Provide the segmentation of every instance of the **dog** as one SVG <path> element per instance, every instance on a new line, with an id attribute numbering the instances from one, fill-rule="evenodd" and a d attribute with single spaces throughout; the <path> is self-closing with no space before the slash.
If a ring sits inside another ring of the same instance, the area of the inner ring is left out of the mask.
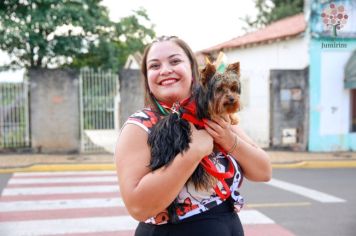
<path id="1" fill-rule="evenodd" d="M 149 166 L 153 171 L 163 166 L 168 166 L 178 153 L 182 154 L 189 149 L 189 144 L 191 141 L 191 132 L 189 122 L 193 122 L 199 128 L 204 128 L 202 119 L 211 119 L 218 116 L 225 115 L 229 115 L 232 124 L 237 124 L 238 120 L 235 113 L 239 111 L 241 106 L 240 101 L 241 88 L 240 77 L 240 66 L 239 62 L 228 65 L 225 71 L 222 73 L 217 72 L 216 66 L 208 62 L 204 69 L 200 71 L 200 78 L 199 82 L 193 89 L 192 96 L 179 104 L 177 103 L 172 106 L 170 114 L 164 117 L 156 123 L 148 137 L 148 144 L 151 149 L 151 158 Z M 204 188 L 208 189 L 215 180 L 204 170 L 203 164 L 199 164 L 188 181 L 192 180 L 196 188 Z M 176 210 L 178 205 L 176 199 L 168 208 L 169 217 L 171 222 L 178 221 Z"/>

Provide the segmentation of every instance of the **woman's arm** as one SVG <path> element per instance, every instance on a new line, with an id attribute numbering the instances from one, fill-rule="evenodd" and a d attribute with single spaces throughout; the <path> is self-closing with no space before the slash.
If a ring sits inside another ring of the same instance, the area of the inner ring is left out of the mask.
<path id="1" fill-rule="evenodd" d="M 230 125 L 230 120 L 228 116 L 223 117 L 215 118 L 211 121 L 207 120 L 206 123 L 206 129 L 210 135 L 214 138 L 214 142 L 218 143 L 224 149 L 231 152 L 230 154 L 235 157 L 241 167 L 246 178 L 253 181 L 268 181 L 271 179 L 272 171 L 271 165 L 268 154 L 262 149 L 255 144 L 252 140 L 239 126 L 235 125 Z M 231 150 L 234 146 L 236 147 L 232 150 Z M 235 142 L 237 142 L 236 146 Z"/>
<path id="2" fill-rule="evenodd" d="M 136 220 L 143 221 L 157 214 L 165 209 L 176 197 L 199 163 L 203 156 L 211 153 L 213 146 L 213 141 L 209 134 L 203 130 L 196 130 L 194 126 L 191 126 L 192 132 L 192 141 L 188 150 L 183 155 L 178 154 L 169 166 L 159 168 L 153 172 L 149 169 L 150 155 L 150 149 L 147 143 L 147 133 L 141 128 L 135 125 L 129 124 L 123 128 L 116 146 L 115 155 L 117 171 L 121 195 L 129 212 Z"/>
<path id="3" fill-rule="evenodd" d="M 272 169 L 269 157 L 267 153 L 256 144 L 252 140 L 241 128 L 235 125 L 236 126 L 232 126 L 232 130 L 234 131 L 237 136 L 237 145 L 231 154 L 233 156 L 237 159 L 243 170 L 244 175 L 250 180 L 255 181 L 270 181 L 272 174 Z"/>

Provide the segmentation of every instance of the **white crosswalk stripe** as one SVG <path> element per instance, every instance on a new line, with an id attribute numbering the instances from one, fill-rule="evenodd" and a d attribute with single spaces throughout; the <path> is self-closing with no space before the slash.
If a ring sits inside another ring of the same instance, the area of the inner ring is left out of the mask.
<path id="1" fill-rule="evenodd" d="M 82 193 L 103 192 L 113 192 L 117 191 L 118 193 L 118 186 L 82 186 L 81 187 L 75 186 L 70 186 L 66 187 L 61 187 L 41 188 L 42 187 L 35 188 L 37 187 L 29 188 L 14 188 L 6 189 L 2 192 L 4 196 L 19 195 L 28 195 L 49 194 L 70 193 Z"/>
<path id="2" fill-rule="evenodd" d="M 243 224 L 274 224 L 275 222 L 271 219 L 260 212 L 256 210 L 243 210 L 239 215 L 240 219 Z"/>
<path id="3" fill-rule="evenodd" d="M 104 176 L 103 178 L 102 176 L 96 177 L 80 177 L 82 176 L 67 178 L 62 178 L 66 176 L 61 176 L 63 177 L 45 179 L 37 178 L 15 178 L 10 180 L 8 184 L 29 184 L 50 183 L 60 183 L 64 182 L 69 183 L 85 183 L 90 182 L 95 183 L 117 181 L 117 177 L 108 177 Z"/>
<path id="4" fill-rule="evenodd" d="M 3 223 L 0 223 L 0 235 L 19 235 L 23 236 L 30 235 L 43 235 L 60 234 L 83 233 L 100 232 L 111 231 L 130 230 L 134 230 L 138 223 L 138 222 L 128 216 L 119 216 L 115 217 L 96 217 L 88 218 L 56 220 L 27 221 Z"/>
<path id="5" fill-rule="evenodd" d="M 45 210 L 62 209 L 84 208 L 103 207 L 125 207 L 123 200 L 120 198 L 110 198 L 106 199 L 102 198 L 103 199 L 73 199 L 57 200 L 35 201 L 27 201 L 5 202 L 0 202 L 0 212 L 21 211 Z"/>
<path id="6" fill-rule="evenodd" d="M 311 199 L 324 203 L 336 203 L 345 202 L 346 200 L 325 193 L 312 189 L 301 186 L 283 181 L 275 179 L 271 179 L 267 184 L 275 187 L 280 188 Z"/>
<path id="7" fill-rule="evenodd" d="M 116 174 L 114 171 L 88 171 L 86 172 L 48 172 L 26 173 L 15 173 L 9 181 L 0 198 L 0 235 L 14 235 L 18 236 L 27 235 L 58 235 L 75 234 L 106 235 L 110 232 L 114 235 L 133 235 L 138 222 L 130 217 L 124 206 L 124 203 L 120 195 Z M 239 214 L 240 218 L 244 226 L 251 227 L 254 225 L 263 225 L 270 227 L 276 225 L 274 221 L 257 210 L 251 209 L 244 209 Z"/>
<path id="8" fill-rule="evenodd" d="M 30 173 L 26 172 L 22 172 L 16 173 L 16 177 L 27 177 L 44 176 L 48 177 L 49 176 L 65 176 L 74 175 L 80 177 L 78 176 L 87 175 L 101 175 L 116 176 L 116 172 L 112 171 L 104 171 L 104 170 L 99 172 L 97 171 L 67 171 L 49 172 L 32 172 Z"/>

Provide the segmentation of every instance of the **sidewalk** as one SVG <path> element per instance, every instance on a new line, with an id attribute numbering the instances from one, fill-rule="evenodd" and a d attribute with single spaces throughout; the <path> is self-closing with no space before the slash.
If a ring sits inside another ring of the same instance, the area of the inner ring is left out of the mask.
<path id="1" fill-rule="evenodd" d="M 104 170 L 115 170 L 113 155 L 109 153 L 105 154 L 68 154 L 64 155 L 54 154 L 0 154 L 0 173 L 10 173 L 22 171 L 59 171 Z M 356 167 L 356 152 L 329 153 L 315 153 L 303 152 L 281 151 L 267 151 L 271 160 L 273 168 L 347 168 Z"/>
<path id="2" fill-rule="evenodd" d="M 337 152 L 319 153 L 305 152 L 283 151 L 267 151 L 270 157 L 272 164 L 273 168 L 351 168 L 356 167 L 356 152 Z"/>

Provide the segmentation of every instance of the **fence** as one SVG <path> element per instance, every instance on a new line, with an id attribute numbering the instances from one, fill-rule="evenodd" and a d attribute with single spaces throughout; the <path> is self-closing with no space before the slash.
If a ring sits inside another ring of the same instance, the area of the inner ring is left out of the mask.
<path id="1" fill-rule="evenodd" d="M 80 84 L 79 88 L 80 106 L 80 140 L 81 146 L 80 148 L 82 152 L 95 152 L 108 151 L 107 144 L 101 142 L 106 138 L 111 146 L 117 134 L 119 116 L 118 112 L 119 94 L 119 84 L 118 75 L 108 71 L 104 71 L 85 68 L 80 70 Z M 0 83 L 0 150 L 5 149 L 31 148 L 29 100 L 29 83 L 26 81 L 19 83 L 14 83 L 4 82 Z"/>
<path id="2" fill-rule="evenodd" d="M 17 148 L 23 148 L 30 147 L 29 111 L 28 94 L 28 85 L 27 81 L 19 83 L 0 83 L 0 149 Z"/>
<path id="3" fill-rule="evenodd" d="M 118 109 L 117 104 L 119 96 L 119 84 L 118 75 L 108 71 L 95 70 L 86 68 L 80 70 L 80 97 L 81 119 L 81 152 L 97 152 L 104 151 L 106 144 L 102 143 L 106 137 L 108 140 L 114 140 L 114 137 L 107 137 L 110 134 L 115 133 L 116 123 L 118 122 L 116 112 Z"/>

